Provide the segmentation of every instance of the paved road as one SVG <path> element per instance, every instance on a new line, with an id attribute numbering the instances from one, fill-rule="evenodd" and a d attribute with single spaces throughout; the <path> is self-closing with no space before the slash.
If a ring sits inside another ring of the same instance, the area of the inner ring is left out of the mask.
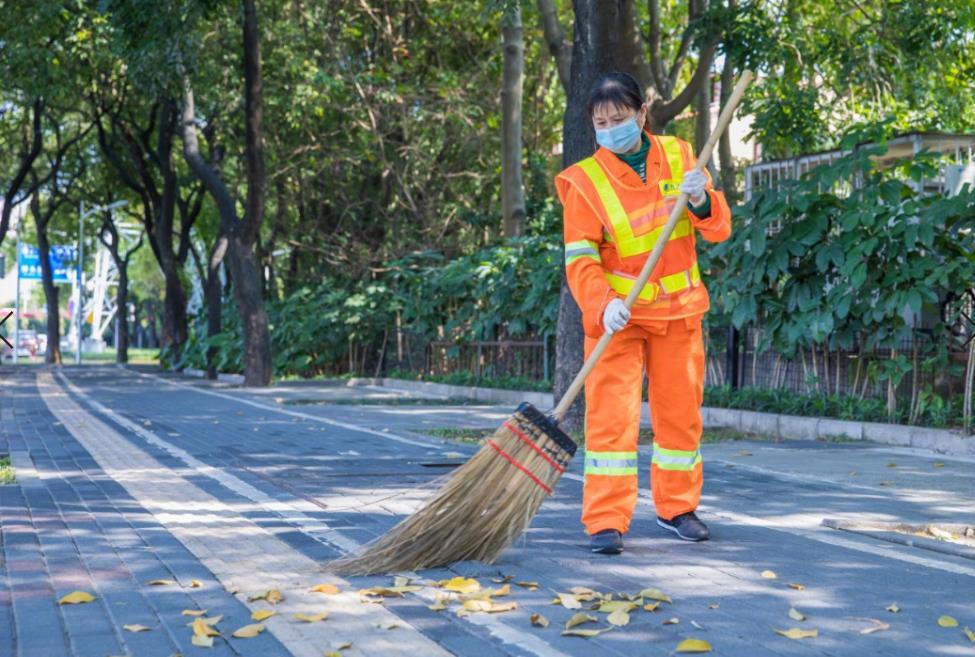
<path id="1" fill-rule="evenodd" d="M 12 455 L 19 483 L 0 487 L 0 655 L 36 656 L 317 655 L 351 641 L 347 655 L 668 655 L 684 637 L 705 638 L 719 655 L 975 655 L 961 628 L 938 627 L 943 614 L 975 628 L 975 561 L 970 550 L 925 539 L 904 546 L 904 537 L 839 531 L 822 526 L 821 521 L 975 523 L 975 463 L 939 455 L 860 444 L 724 442 L 704 446 L 706 484 L 702 516 L 710 521 L 715 539 L 702 545 L 679 542 L 654 525 L 650 496 L 642 498 L 623 556 L 590 556 L 580 524 L 581 459 L 577 459 L 526 535 L 493 566 L 471 563 L 416 575 L 432 581 L 463 573 L 487 584 L 501 575 L 540 583 L 537 592 L 515 587 L 516 611 L 459 617 L 452 611 L 433 612 L 434 588 L 372 605 L 359 602 L 357 589 L 391 582 L 390 577 L 339 579 L 321 573 L 320 564 L 380 534 L 417 506 L 433 482 L 476 448 L 429 437 L 423 432 L 442 427 L 493 427 L 512 410 L 504 407 L 445 405 L 376 388 L 301 383 L 254 391 L 188 379 L 146 368 L 86 367 L 0 367 L 0 449 Z M 560 635 L 561 624 L 574 612 L 551 604 L 553 596 L 578 585 L 616 594 L 655 586 L 674 598 L 655 612 L 634 612 L 629 625 L 589 639 Z M 192 646 L 185 608 L 224 615 L 218 627 L 227 635 L 269 604 L 247 598 L 270 588 L 279 588 L 285 597 L 257 639 L 218 639 L 211 650 Z M 58 606 L 57 598 L 78 588 L 98 596 L 91 604 Z M 819 630 L 819 637 L 794 641 L 772 632 L 793 627 Z M 309 593 L 310 585 L 333 582 L 344 591 L 339 597 Z M 322 623 L 298 623 L 292 613 L 330 612 Z M 545 629 L 530 625 L 530 614 L 543 613 L 552 623 Z M 885 631 L 861 635 L 872 623 L 873 618 L 891 625 Z M 152 628 L 137 634 L 121 629 L 132 622 Z M 808 616 L 800 623 L 787 617 L 791 606 Z M 173 584 L 149 585 L 152 579 L 172 580 Z"/>

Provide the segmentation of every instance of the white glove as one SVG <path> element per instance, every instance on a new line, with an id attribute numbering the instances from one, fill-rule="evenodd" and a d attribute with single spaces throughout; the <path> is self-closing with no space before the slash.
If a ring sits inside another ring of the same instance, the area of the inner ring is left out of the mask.
<path id="1" fill-rule="evenodd" d="M 694 206 L 699 206 L 705 202 L 705 188 L 707 181 L 707 177 L 703 172 L 696 169 L 692 169 L 684 174 L 680 187 L 680 191 L 688 194 L 691 202 Z"/>
<path id="2" fill-rule="evenodd" d="M 609 302 L 604 311 L 603 318 L 603 324 L 607 334 L 612 334 L 623 328 L 630 319 L 631 313 L 626 307 L 622 300 L 615 298 Z"/>

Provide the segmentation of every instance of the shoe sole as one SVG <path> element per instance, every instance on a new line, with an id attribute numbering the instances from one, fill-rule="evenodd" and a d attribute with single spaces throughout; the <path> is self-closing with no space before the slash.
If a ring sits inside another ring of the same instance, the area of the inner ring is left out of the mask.
<path id="1" fill-rule="evenodd" d="M 597 549 L 591 549 L 591 552 L 595 554 L 599 554 L 614 555 L 619 554 L 623 552 L 623 548 L 615 549 L 609 549 L 599 548 Z"/>
<path id="2" fill-rule="evenodd" d="M 680 538 L 680 539 L 691 542 L 699 542 L 709 540 L 710 537 L 699 538 L 687 537 L 683 535 L 674 527 L 665 523 L 658 519 L 656 520 L 657 524 L 661 527 L 666 529 L 672 532 Z"/>

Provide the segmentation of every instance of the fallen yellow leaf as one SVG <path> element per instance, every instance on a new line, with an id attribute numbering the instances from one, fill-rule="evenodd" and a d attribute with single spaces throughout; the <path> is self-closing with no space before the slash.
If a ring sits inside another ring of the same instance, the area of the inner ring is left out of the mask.
<path id="1" fill-rule="evenodd" d="M 263 624 L 251 624 L 242 627 L 232 633 L 232 636 L 238 638 L 253 638 L 262 632 L 265 628 Z"/>
<path id="2" fill-rule="evenodd" d="M 667 595 L 655 588 L 646 588 L 639 593 L 639 597 L 642 597 L 669 603 L 672 603 L 672 599 Z"/>
<path id="3" fill-rule="evenodd" d="M 679 618 L 675 617 L 673 617 L 666 620 L 661 624 L 666 625 L 670 625 L 679 624 L 680 622 Z"/>
<path id="4" fill-rule="evenodd" d="M 276 611 L 263 609 L 254 611 L 251 615 L 251 619 L 259 622 L 265 620 L 270 617 L 276 614 Z"/>
<path id="5" fill-rule="evenodd" d="M 442 611 L 447 609 L 444 599 L 438 596 L 434 604 L 428 605 L 428 609 L 435 611 Z"/>
<path id="6" fill-rule="evenodd" d="M 549 626 L 549 622 L 547 618 L 542 615 L 538 613 L 535 613 L 530 616 L 530 621 L 532 625 L 545 628 Z"/>
<path id="7" fill-rule="evenodd" d="M 597 636 L 613 628 L 604 628 L 602 629 L 572 629 L 564 630 L 560 633 L 564 636 L 576 636 L 589 638 Z"/>
<path id="8" fill-rule="evenodd" d="M 637 603 L 630 601 L 622 601 L 609 601 L 599 604 L 597 611 L 604 613 L 612 613 L 618 610 L 622 610 L 627 612 L 639 606 Z"/>
<path id="9" fill-rule="evenodd" d="M 474 579 L 457 576 L 449 580 L 444 580 L 440 582 L 441 588 L 460 593 L 472 593 L 480 590 L 481 586 L 479 582 Z"/>
<path id="10" fill-rule="evenodd" d="M 963 629 L 963 630 L 966 636 L 971 642 L 975 642 L 975 633 L 966 626 Z"/>
<path id="11" fill-rule="evenodd" d="M 690 638 L 684 640 L 679 643 L 675 650 L 676 653 L 697 653 L 712 652 L 712 646 L 706 641 L 694 638 Z"/>
<path id="12" fill-rule="evenodd" d="M 94 601 L 96 597 L 84 591 L 75 591 L 68 594 L 59 599 L 59 605 L 88 603 Z"/>
<path id="13" fill-rule="evenodd" d="M 518 605 L 517 602 L 511 601 L 512 602 L 500 603 L 491 603 L 491 607 L 487 611 L 490 613 L 501 613 L 517 609 Z"/>
<path id="14" fill-rule="evenodd" d="M 802 621 L 806 620 L 806 616 L 794 608 L 790 608 L 788 614 L 791 619 L 798 621 Z"/>
<path id="15" fill-rule="evenodd" d="M 496 590 L 493 590 L 492 595 L 496 597 L 506 596 L 510 594 L 510 584 L 505 583 L 503 586 Z"/>
<path id="16" fill-rule="evenodd" d="M 798 590 L 805 590 L 806 586 L 800 583 L 789 583 L 788 586 L 793 589 Z"/>
<path id="17" fill-rule="evenodd" d="M 206 610 L 194 610 L 186 609 L 181 612 L 183 616 L 188 616 L 197 617 L 202 616 L 206 614 Z"/>
<path id="18" fill-rule="evenodd" d="M 269 603 L 274 604 L 278 603 L 283 599 L 281 593 L 278 589 L 270 589 L 262 593 L 248 597 L 248 601 L 253 602 L 262 599 Z"/>
<path id="19" fill-rule="evenodd" d="M 309 590 L 312 592 L 317 592 L 322 593 L 328 595 L 336 595 L 340 593 L 340 589 L 336 586 L 332 584 L 319 584 L 314 586 Z"/>
<path id="20" fill-rule="evenodd" d="M 198 588 L 202 587 L 202 583 L 198 580 L 194 579 L 192 579 L 190 583 L 191 588 Z"/>
<path id="21" fill-rule="evenodd" d="M 491 607 L 491 602 L 484 600 L 468 600 L 463 603 L 463 609 L 471 612 L 488 611 Z"/>
<path id="22" fill-rule="evenodd" d="M 198 619 L 203 623 L 211 627 L 215 625 L 221 621 L 223 616 L 218 614 L 217 616 L 205 618 Z"/>
<path id="23" fill-rule="evenodd" d="M 582 612 L 580 612 L 575 614 L 566 621 L 565 626 L 566 631 L 578 625 L 588 622 L 597 622 L 599 618 Z"/>
<path id="24" fill-rule="evenodd" d="M 954 618 L 950 616 L 944 615 L 938 618 L 938 625 L 945 628 L 951 628 L 958 627 L 958 621 Z"/>
<path id="25" fill-rule="evenodd" d="M 945 463 L 943 462 L 933 462 L 931 467 L 937 468 L 941 468 L 945 467 Z"/>
<path id="26" fill-rule="evenodd" d="M 762 577 L 766 579 L 776 579 L 777 577 L 776 573 L 770 570 L 766 570 L 761 573 Z"/>
<path id="27" fill-rule="evenodd" d="M 893 603 L 885 609 L 888 611 L 894 613 L 898 613 L 900 610 L 899 606 L 895 603 Z"/>
<path id="28" fill-rule="evenodd" d="M 653 612 L 658 608 L 661 603 L 658 601 L 648 603 L 643 606 L 644 611 Z"/>
<path id="29" fill-rule="evenodd" d="M 532 581 L 520 581 L 516 583 L 519 587 L 526 588 L 532 591 L 536 591 L 539 587 L 539 583 Z"/>
<path id="30" fill-rule="evenodd" d="M 795 640 L 806 638 L 813 638 L 818 636 L 818 629 L 805 630 L 797 627 L 786 630 L 775 630 L 776 633 L 785 637 Z"/>
<path id="31" fill-rule="evenodd" d="M 581 604 L 577 598 L 573 594 L 567 593 L 558 593 L 558 600 L 561 605 L 567 609 L 581 609 Z"/>
<path id="32" fill-rule="evenodd" d="M 177 583 L 173 580 L 169 579 L 154 579 L 148 581 L 146 584 L 154 586 L 173 585 Z"/>
<path id="33" fill-rule="evenodd" d="M 597 597 L 599 594 L 590 588 L 584 587 L 574 587 L 569 590 L 575 598 L 580 601 L 589 601 Z"/>
<path id="34" fill-rule="evenodd" d="M 201 618 L 197 618 L 192 622 L 193 634 L 199 636 L 218 636 L 221 634 Z"/>
<path id="35" fill-rule="evenodd" d="M 607 616 L 607 622 L 612 625 L 620 627 L 625 626 L 629 623 L 630 619 L 629 612 L 622 608 L 614 611 Z"/>
<path id="36" fill-rule="evenodd" d="M 328 612 L 322 612 L 317 614 L 311 614 L 297 613 L 293 614 L 293 618 L 300 621 L 309 623 L 314 622 L 322 621 L 328 617 Z"/>
<path id="37" fill-rule="evenodd" d="M 198 635 L 194 634 L 191 639 L 191 642 L 193 646 L 211 648 L 213 647 L 213 638 L 209 636 Z"/>
<path id="38" fill-rule="evenodd" d="M 132 632 L 138 632 L 149 631 L 151 628 L 138 624 L 126 624 L 128 625 L 123 625 L 123 629 Z"/>

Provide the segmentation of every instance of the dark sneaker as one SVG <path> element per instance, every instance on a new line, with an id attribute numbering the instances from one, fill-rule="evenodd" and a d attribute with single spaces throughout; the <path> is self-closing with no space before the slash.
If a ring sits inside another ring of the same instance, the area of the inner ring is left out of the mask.
<path id="1" fill-rule="evenodd" d="M 691 541 L 699 541 L 708 540 L 710 536 L 707 526 L 696 516 L 694 512 L 689 512 L 677 516 L 669 521 L 657 516 L 657 524 L 673 532 L 679 537 L 684 540 Z"/>
<path id="2" fill-rule="evenodd" d="M 600 554 L 620 554 L 623 550 L 622 535 L 618 530 L 612 529 L 608 529 L 598 532 L 591 536 L 591 551 Z"/>

